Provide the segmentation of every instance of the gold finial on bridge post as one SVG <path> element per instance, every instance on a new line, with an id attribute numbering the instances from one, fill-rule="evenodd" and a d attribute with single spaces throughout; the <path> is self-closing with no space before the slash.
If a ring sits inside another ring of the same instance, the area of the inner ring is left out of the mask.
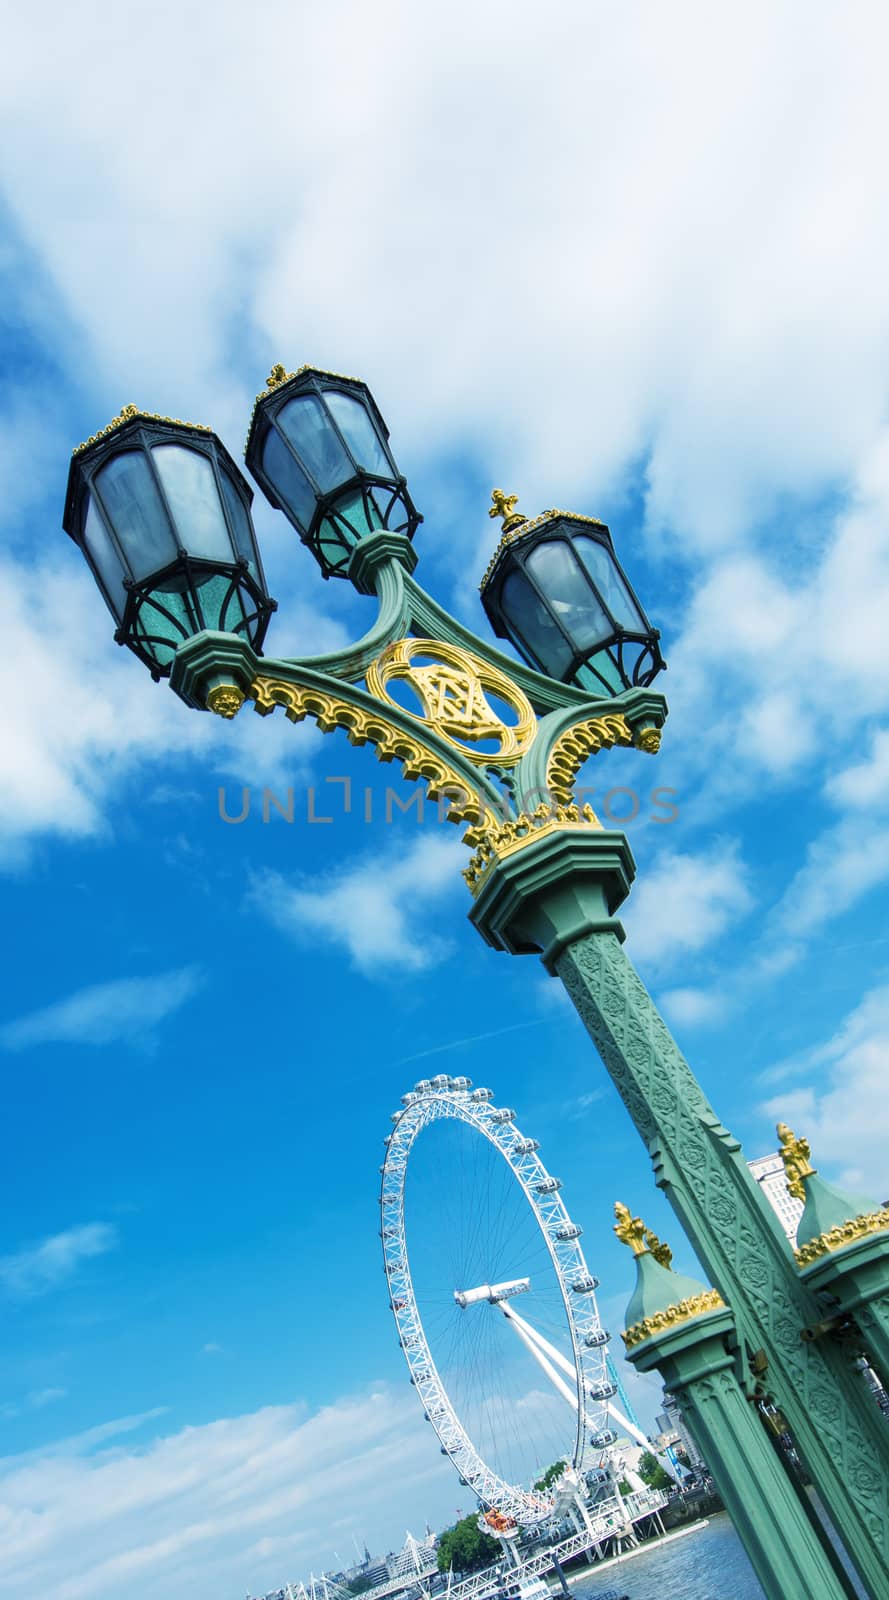
<path id="1" fill-rule="evenodd" d="M 647 1228 L 640 1217 L 632 1217 L 628 1207 L 616 1201 L 614 1209 L 617 1220 L 614 1231 L 618 1238 L 632 1249 L 636 1257 L 648 1251 L 663 1268 L 670 1269 L 672 1260 L 672 1252 L 669 1246 L 661 1241 L 657 1235 Z"/>
<path id="2" fill-rule="evenodd" d="M 527 520 L 525 516 L 515 511 L 518 499 L 518 495 L 508 495 L 501 489 L 494 488 L 491 497 L 494 503 L 488 513 L 490 518 L 502 517 L 502 532 L 506 534 Z"/>
<path id="3" fill-rule="evenodd" d="M 798 1138 L 785 1123 L 778 1123 L 776 1129 L 780 1142 L 780 1154 L 784 1163 L 788 1191 L 794 1198 L 805 1202 L 806 1196 L 803 1179 L 815 1173 L 810 1161 L 811 1152 L 809 1142 L 804 1138 Z"/>
<path id="4" fill-rule="evenodd" d="M 664 1268 L 671 1269 L 672 1257 L 672 1251 L 668 1244 L 662 1242 L 652 1230 L 646 1228 L 644 1232 L 645 1244 L 656 1261 Z"/>
<path id="5" fill-rule="evenodd" d="M 613 1230 L 620 1241 L 627 1245 L 633 1250 L 634 1257 L 644 1253 L 648 1248 L 645 1237 L 646 1229 L 640 1217 L 633 1218 L 628 1208 L 620 1202 L 615 1202 L 614 1211 L 617 1220 Z"/>

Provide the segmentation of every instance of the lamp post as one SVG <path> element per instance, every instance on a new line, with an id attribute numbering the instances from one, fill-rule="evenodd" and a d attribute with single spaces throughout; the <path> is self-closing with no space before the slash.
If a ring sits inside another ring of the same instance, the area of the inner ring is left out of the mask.
<path id="1" fill-rule="evenodd" d="M 491 514 L 502 519 L 501 541 L 482 586 L 483 603 L 496 632 L 510 640 L 524 661 L 509 658 L 454 619 L 414 581 L 417 514 L 389 446 L 386 426 L 366 384 L 308 367 L 291 374 L 278 365 L 257 400 L 246 445 L 247 466 L 311 550 L 325 577 L 342 577 L 379 602 L 369 633 L 343 652 L 297 660 L 264 660 L 260 653 L 271 609 L 249 516 L 250 491 L 213 433 L 126 408 L 110 426 L 74 452 L 64 527 L 81 546 L 125 643 L 190 706 L 233 718 L 248 699 L 263 716 L 281 706 L 291 721 L 308 717 L 401 764 L 406 779 L 422 780 L 455 822 L 467 822 L 469 917 L 489 946 L 515 954 L 539 954 L 548 972 L 561 978 L 651 1156 L 655 1175 L 730 1314 L 730 1376 L 742 1400 L 764 1382 L 786 1419 L 826 1508 L 872 1600 L 889 1600 L 889 1433 L 843 1341 L 802 1338 L 824 1315 L 735 1141 L 712 1109 L 624 952 L 618 912 L 636 872 L 627 838 L 573 800 L 574 780 L 589 755 L 618 744 L 655 754 L 668 708 L 652 682 L 663 665 L 658 638 L 617 559 L 609 529 L 591 518 L 555 510 L 527 520 L 513 497 L 495 489 Z M 878 1250 L 889 1251 L 889 1211 L 875 1232 Z M 769 1595 L 785 1593 L 766 1575 Z"/>

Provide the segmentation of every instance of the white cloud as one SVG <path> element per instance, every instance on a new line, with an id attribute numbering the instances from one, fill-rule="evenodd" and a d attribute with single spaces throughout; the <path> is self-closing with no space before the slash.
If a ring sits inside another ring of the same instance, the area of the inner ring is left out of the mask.
<path id="1" fill-rule="evenodd" d="M 835 805 L 857 811 L 884 804 L 889 797 L 889 728 L 876 730 L 873 737 L 870 752 L 864 761 L 856 762 L 832 775 L 825 784 L 825 794 Z"/>
<path id="2" fill-rule="evenodd" d="M 722 1020 L 726 1006 L 726 998 L 723 992 L 687 986 L 672 989 L 660 994 L 660 1004 L 668 1019 L 680 1026 L 692 1027 L 712 1025 Z"/>
<path id="3" fill-rule="evenodd" d="M 381 1541 L 401 1542 L 406 1520 L 418 1523 L 453 1501 L 453 1472 L 432 1447 L 413 1394 L 379 1392 L 329 1405 L 310 1417 L 299 1406 L 279 1406 L 158 1437 L 143 1447 L 104 1447 L 96 1437 L 0 1460 L 0 1589 L 20 1600 L 36 1600 L 50 1592 L 59 1600 L 99 1600 L 125 1591 L 136 1600 L 164 1600 L 172 1592 L 188 1593 L 195 1600 L 217 1600 L 220 1594 L 266 1589 L 333 1562 L 331 1525 L 377 1532 Z M 121 1424 L 110 1424 L 109 1440 L 120 1434 Z M 122 1419 L 137 1427 L 151 1418 Z"/>
<path id="4" fill-rule="evenodd" d="M 9 1418 L 17 1417 L 29 1410 L 40 1410 L 67 1397 L 68 1390 L 58 1387 L 48 1387 L 43 1389 L 28 1392 L 19 1402 L 5 1402 L 0 1405 L 0 1417 Z"/>
<path id="5" fill-rule="evenodd" d="M 766 1101 L 762 1108 L 772 1119 L 785 1121 L 810 1140 L 815 1167 L 827 1163 L 841 1166 L 840 1183 L 869 1194 L 878 1204 L 889 1198 L 889 1100 L 885 1091 L 889 1070 L 889 985 L 873 988 L 828 1041 L 791 1064 L 790 1071 L 809 1080 L 804 1086 L 788 1088 Z M 821 1087 L 815 1087 L 813 1081 L 825 1074 Z M 786 1062 L 780 1070 L 788 1075 Z"/>
<path id="6" fill-rule="evenodd" d="M 753 902 L 747 880 L 749 876 L 735 843 L 719 841 L 707 851 L 696 855 L 666 852 L 658 856 L 635 888 L 622 916 L 628 931 L 628 948 L 633 959 L 638 959 L 664 969 L 686 954 L 701 951 L 713 945 L 728 928 L 751 909 Z"/>
<path id="7" fill-rule="evenodd" d="M 742 27 L 695 0 L 663 12 L 592 11 L 579 0 L 510 30 L 502 3 L 482 10 L 457 0 L 444 18 L 388 2 L 374 12 L 345 0 L 315 14 L 275 2 L 248 40 L 238 7 L 216 7 L 212 42 L 196 18 L 177 15 L 177 52 L 168 51 L 169 7 L 137 19 L 124 35 L 109 34 L 99 12 L 59 17 L 52 53 L 27 14 L 16 19 L 4 89 L 8 203 L 92 357 L 95 382 L 111 410 L 126 395 L 177 414 L 216 414 L 239 435 L 252 388 L 225 369 L 232 322 L 246 320 L 257 350 L 256 381 L 279 353 L 363 371 L 376 382 L 408 447 L 424 451 L 430 436 L 477 444 L 541 504 L 612 484 L 627 462 L 648 450 L 651 521 L 671 523 L 704 546 L 737 537 L 779 494 L 803 494 L 847 476 L 885 413 L 889 294 L 882 269 L 887 240 L 880 162 L 889 123 L 878 63 L 887 25 L 879 12 L 827 17 L 801 35 L 791 8 L 754 2 Z M 282 59 L 335 60 L 341 90 L 335 128 L 328 114 L 325 74 L 303 74 L 298 98 L 267 94 Z M 823 118 L 811 83 L 830 79 L 835 115 Z M 504 98 L 487 92 L 493 77 L 510 85 Z M 254 115 L 231 119 L 230 104 L 254 108 Z M 128 130 L 112 147 L 108 127 Z"/>
<path id="8" fill-rule="evenodd" d="M 777 933 L 794 941 L 809 937 L 833 918 L 847 911 L 869 892 L 889 879 L 889 827 L 853 816 L 822 832 L 809 845 L 805 862 L 790 881 L 770 919 Z"/>
<path id="9" fill-rule="evenodd" d="M 67 1390 L 60 1387 L 49 1387 L 30 1392 L 26 1398 L 28 1404 L 35 1409 L 41 1409 L 47 1406 L 67 1397 Z"/>
<path id="10" fill-rule="evenodd" d="M 304 942 L 321 940 L 345 947 L 355 967 L 366 974 L 376 974 L 391 969 L 421 971 L 447 958 L 449 941 L 429 931 L 437 904 L 464 888 L 460 872 L 467 854 L 457 839 L 426 833 L 401 850 L 393 846 L 385 856 L 365 858 L 323 878 L 294 883 L 273 872 L 257 877 L 252 892 L 253 903 L 282 930 Z M 413 907 L 419 894 L 424 904 L 423 928 L 418 927 Z M 398 825 L 403 829 L 412 825 L 405 820 Z"/>
<path id="11" fill-rule="evenodd" d="M 881 11 L 825 14 L 801 35 L 793 8 L 754 0 L 741 25 L 699 0 L 682 0 L 668 12 L 594 11 L 578 0 L 510 29 L 505 6 L 456 1 L 443 16 L 385 1 L 372 16 L 354 0 L 311 11 L 273 0 L 248 39 L 240 9 L 223 0 L 209 40 L 196 14 L 155 7 L 118 35 L 96 6 L 55 18 L 52 51 L 31 14 L 16 14 L 0 73 L 6 176 L 21 314 L 67 374 L 91 377 L 75 429 L 92 430 L 130 396 L 159 410 L 214 420 L 237 452 L 250 402 L 271 360 L 309 358 L 367 375 L 377 388 L 404 466 L 418 461 L 440 480 L 442 458 L 467 455 L 519 489 L 528 508 L 570 502 L 611 513 L 619 535 L 626 474 L 643 471 L 649 554 L 697 571 L 700 592 L 670 652 L 674 727 L 699 803 L 711 806 L 766 777 L 779 785 L 811 764 L 829 731 L 851 739 L 857 723 L 889 706 L 885 675 L 875 671 L 889 595 L 884 531 L 889 500 L 889 282 L 883 268 L 889 236 L 881 160 L 889 115 L 879 64 L 889 24 Z M 4 824 L 10 849 L 34 831 L 81 833 L 103 826 L 120 777 L 161 752 L 199 753 L 254 783 L 273 755 L 270 733 L 210 731 L 215 719 L 189 716 L 108 643 L 108 622 L 63 536 L 41 534 L 28 556 L 55 543 L 55 597 L 14 569 L 2 613 L 19 627 L 4 701 L 13 718 Z M 260 508 L 258 516 L 282 607 L 270 646 L 303 650 L 323 592 L 283 521 Z M 62 471 L 74 424 L 58 402 L 50 427 L 25 386 L 12 395 L 6 429 L 17 491 Z M 340 98 L 332 127 L 324 73 L 303 74 L 298 98 L 267 93 L 281 59 L 336 60 Z M 455 576 L 493 536 L 482 504 L 439 545 Z M 834 524 L 799 514 L 840 490 L 847 500 Z M 780 509 L 783 538 L 761 552 L 763 525 Z M 811 84 L 830 81 L 833 115 L 824 119 Z M 283 746 L 273 780 L 280 783 L 291 756 Z M 342 642 L 342 625 L 324 620 L 329 641 Z M 510 84 L 506 98 L 487 93 L 491 80 Z M 642 558 L 622 541 L 631 571 Z"/>
<path id="12" fill-rule="evenodd" d="M 889 712 L 889 678 L 874 667 L 884 654 L 885 618 L 889 604 L 889 551 L 884 534 L 889 513 L 889 431 L 862 445 L 862 457 L 845 501 L 835 513 L 819 522 L 817 537 L 807 542 L 805 524 L 791 516 L 786 547 L 757 552 L 752 531 L 748 550 L 720 553 L 702 566 L 696 589 L 670 654 L 670 719 L 665 746 L 675 763 L 672 781 L 680 785 L 684 820 L 720 817 L 740 800 L 808 780 L 814 795 L 824 786 L 824 752 L 830 750 L 835 763 L 859 751 L 874 719 Z M 880 785 L 880 742 L 874 746 L 875 769 L 826 787 L 829 798 L 845 805 L 852 784 Z"/>
<path id="13" fill-rule="evenodd" d="M 0 1282 L 12 1297 L 24 1299 L 45 1293 L 61 1286 L 75 1276 L 82 1263 L 116 1248 L 118 1241 L 117 1229 L 109 1223 L 96 1222 L 72 1227 L 10 1255 L 0 1258 Z M 51 1398 L 57 1397 L 58 1391 L 43 1391 Z"/>
<path id="14" fill-rule="evenodd" d="M 0 747 L 0 781 L 5 799 L 0 816 L 0 864 L 19 865 L 31 838 L 44 833 L 70 838 L 114 831 L 114 807 L 131 775 L 152 763 L 201 758 L 206 769 L 258 786 L 268 784 L 281 789 L 304 778 L 322 737 L 309 723 L 297 730 L 283 717 L 259 718 L 248 705 L 232 723 L 187 709 L 164 683 L 156 686 L 131 654 L 113 645 L 111 621 L 79 558 L 64 565 L 60 559 L 28 566 L 0 558 L 0 600 L 7 642 L 0 664 L 0 692 L 4 705 L 5 732 Z M 339 640 L 322 613 L 313 628 L 301 630 L 305 649 Z M 212 782 L 208 773 L 203 781 L 209 804 L 213 802 Z"/>
<path id="15" fill-rule="evenodd" d="M 16 1050 L 47 1043 L 79 1043 L 102 1045 L 118 1041 L 144 1042 L 156 1026 L 179 1009 L 198 992 L 204 979 L 196 967 L 174 970 L 158 977 L 121 979 L 86 987 L 65 998 L 0 1027 L 0 1047 Z"/>

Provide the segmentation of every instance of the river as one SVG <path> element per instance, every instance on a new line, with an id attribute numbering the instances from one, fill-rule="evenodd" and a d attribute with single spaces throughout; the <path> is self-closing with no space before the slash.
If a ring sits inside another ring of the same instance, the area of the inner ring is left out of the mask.
<path id="1" fill-rule="evenodd" d="M 571 1592 L 581 1600 L 595 1600 L 596 1593 L 613 1589 L 633 1600 L 764 1600 L 763 1591 L 727 1515 L 723 1513 L 711 1517 L 706 1527 L 696 1527 L 679 1539 L 641 1551 L 638 1555 L 591 1570 L 589 1577 L 573 1578 Z"/>

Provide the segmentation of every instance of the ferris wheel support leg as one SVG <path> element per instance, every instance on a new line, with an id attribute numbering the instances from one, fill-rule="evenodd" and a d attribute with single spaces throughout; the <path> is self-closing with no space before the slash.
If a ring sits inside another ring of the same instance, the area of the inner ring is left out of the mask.
<path id="1" fill-rule="evenodd" d="M 500 1302 L 500 1308 L 503 1314 L 514 1327 L 519 1338 L 546 1374 L 557 1391 L 576 1412 L 578 1408 L 577 1393 L 569 1388 L 555 1368 L 553 1364 L 530 1336 L 526 1325 L 511 1310 L 506 1303 Z"/>
<path id="2" fill-rule="evenodd" d="M 735 1375 L 740 1400 L 755 1388 L 747 1362 L 758 1354 L 758 1371 L 767 1373 L 767 1392 L 783 1413 L 821 1499 L 872 1600 L 889 1600 L 889 1429 L 839 1342 L 824 1339 L 803 1343 L 800 1330 L 818 1325 L 823 1313 L 812 1291 L 800 1280 L 795 1261 L 779 1223 L 748 1170 L 740 1145 L 720 1122 L 623 949 L 623 929 L 614 914 L 629 891 L 636 865 L 624 834 L 557 826 L 546 836 L 492 862 L 476 892 L 470 918 L 490 946 L 515 954 L 539 952 L 549 973 L 559 976 L 649 1153 L 656 1175 L 701 1263 L 733 1312 L 738 1344 Z"/>

